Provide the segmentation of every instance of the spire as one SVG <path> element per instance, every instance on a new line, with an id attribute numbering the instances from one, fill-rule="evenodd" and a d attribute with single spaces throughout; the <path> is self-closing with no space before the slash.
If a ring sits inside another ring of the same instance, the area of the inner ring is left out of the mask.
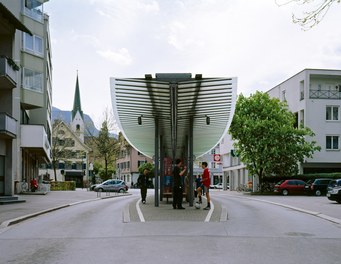
<path id="1" fill-rule="evenodd" d="M 77 70 L 76 88 L 75 89 L 74 101 L 72 113 L 72 120 L 73 120 L 78 110 L 84 121 L 83 112 L 81 108 L 80 92 L 79 89 L 78 72 Z"/>

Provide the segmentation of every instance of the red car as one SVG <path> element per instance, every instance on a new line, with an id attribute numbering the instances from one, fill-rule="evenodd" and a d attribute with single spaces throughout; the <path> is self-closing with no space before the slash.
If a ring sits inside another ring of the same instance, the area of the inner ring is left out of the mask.
<path id="1" fill-rule="evenodd" d="M 305 194 L 305 187 L 306 183 L 304 181 L 296 179 L 292 179 L 288 180 L 284 180 L 279 182 L 275 185 L 274 191 L 275 193 L 279 193 L 284 195 L 293 194 Z"/>

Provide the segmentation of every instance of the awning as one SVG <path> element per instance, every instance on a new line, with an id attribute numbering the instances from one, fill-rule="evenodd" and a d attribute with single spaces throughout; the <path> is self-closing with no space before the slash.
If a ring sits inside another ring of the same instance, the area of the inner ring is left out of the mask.
<path id="1" fill-rule="evenodd" d="M 183 157 L 186 147 L 191 125 L 193 125 L 193 156 L 198 157 L 209 151 L 216 146 L 227 132 L 233 117 L 235 107 L 237 84 L 237 78 L 203 78 L 198 73 L 193 79 L 190 73 L 176 74 L 161 73 L 154 77 L 147 75 L 143 78 L 111 78 L 111 87 L 112 101 L 115 118 L 122 133 L 131 145 L 146 156 L 153 158 L 155 150 L 155 124 L 158 123 L 162 142 L 162 150 L 165 157 Z"/>

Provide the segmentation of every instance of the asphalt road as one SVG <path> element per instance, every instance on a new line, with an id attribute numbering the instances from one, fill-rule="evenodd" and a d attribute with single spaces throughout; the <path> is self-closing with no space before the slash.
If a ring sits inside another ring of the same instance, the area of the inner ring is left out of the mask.
<path id="1" fill-rule="evenodd" d="M 228 217 L 225 221 L 208 222 L 187 220 L 179 217 L 179 220 L 151 217 L 145 222 L 132 221 L 128 222 L 122 221 L 122 213 L 129 204 L 136 204 L 139 198 L 138 192 L 133 191 L 131 196 L 91 201 L 51 212 L 8 227 L 0 233 L 0 263 L 96 263 L 100 262 L 109 263 L 190 263 L 194 262 L 209 263 L 250 264 L 287 263 L 325 263 L 332 264 L 340 263 L 341 225 L 315 215 L 285 206 L 280 205 L 278 201 L 294 201 L 296 207 L 300 199 L 303 207 L 303 200 L 316 197 L 272 197 L 273 201 L 266 202 L 259 198 L 247 197 L 221 191 L 212 191 L 213 203 L 227 209 Z M 190 212 L 185 210 L 168 210 L 172 214 L 184 214 Z"/>

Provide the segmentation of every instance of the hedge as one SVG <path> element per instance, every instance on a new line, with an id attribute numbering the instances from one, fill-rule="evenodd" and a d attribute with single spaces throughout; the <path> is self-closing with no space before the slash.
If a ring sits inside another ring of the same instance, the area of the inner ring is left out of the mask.
<path id="1" fill-rule="evenodd" d="M 76 182 L 74 181 L 62 181 L 64 182 L 56 181 L 58 182 L 53 181 L 49 184 L 51 184 L 50 190 L 53 191 L 67 191 L 72 190 L 72 191 L 76 190 Z"/>
<path id="2" fill-rule="evenodd" d="M 291 179 L 297 179 L 302 180 L 306 182 L 310 180 L 313 180 L 319 178 L 326 178 L 337 179 L 341 179 L 341 173 L 339 172 L 335 173 L 323 173 L 305 174 L 301 174 L 294 176 L 271 176 L 263 177 L 263 182 L 267 182 L 276 183 L 282 180 Z"/>

